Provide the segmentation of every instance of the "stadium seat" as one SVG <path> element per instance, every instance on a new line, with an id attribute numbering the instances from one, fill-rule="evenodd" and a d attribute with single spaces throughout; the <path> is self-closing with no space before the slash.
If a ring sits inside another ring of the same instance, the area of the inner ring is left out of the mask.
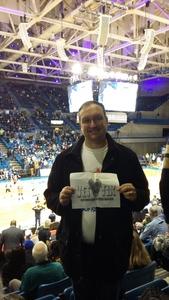
<path id="1" fill-rule="evenodd" d="M 37 300 L 60 300 L 60 297 L 55 297 L 54 295 L 50 294 L 34 299 Z"/>
<path id="2" fill-rule="evenodd" d="M 70 298 L 70 296 L 73 290 L 73 286 L 69 286 L 71 287 L 66 288 L 63 293 L 64 300 L 69 300 Z"/>
<path id="3" fill-rule="evenodd" d="M 39 298 L 40 297 L 50 294 L 54 294 L 53 295 L 57 296 L 61 293 L 68 287 L 72 285 L 72 282 L 70 278 L 68 277 L 65 278 L 59 281 L 47 284 L 43 284 L 39 286 L 37 294 Z"/>
<path id="4" fill-rule="evenodd" d="M 167 285 L 167 286 L 161 289 L 165 294 L 169 295 L 169 285 Z"/>
<path id="5" fill-rule="evenodd" d="M 168 285 L 166 281 L 164 279 L 158 278 L 160 279 L 156 279 L 150 282 L 143 285 L 137 287 L 124 293 L 124 299 L 127 300 L 138 300 L 138 298 L 146 289 L 156 287 L 154 288 L 159 288 L 161 290 Z"/>
<path id="6" fill-rule="evenodd" d="M 72 291 L 70 295 L 70 296 L 69 300 L 75 300 L 74 292 Z"/>
<path id="7" fill-rule="evenodd" d="M 132 289 L 137 287 L 138 286 L 142 285 L 154 280 L 156 266 L 156 262 L 154 261 L 151 262 L 151 263 L 146 266 L 142 268 L 129 271 L 126 272 L 122 281 L 122 288 L 121 290 L 125 292 Z"/>

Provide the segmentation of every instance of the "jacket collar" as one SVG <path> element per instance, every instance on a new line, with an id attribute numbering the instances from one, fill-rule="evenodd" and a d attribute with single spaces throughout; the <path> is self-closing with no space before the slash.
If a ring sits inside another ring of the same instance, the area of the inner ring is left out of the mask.
<path id="1" fill-rule="evenodd" d="M 67 154 L 70 154 L 74 156 L 75 155 L 77 157 L 81 157 L 81 149 L 85 139 L 83 135 L 82 135 L 78 141 L 70 148 L 69 149 Z M 110 153 L 110 152 L 115 154 L 116 152 L 117 147 L 118 149 L 118 145 L 113 139 L 108 132 L 107 134 L 106 132 L 106 136 L 108 144 L 108 153 Z"/>

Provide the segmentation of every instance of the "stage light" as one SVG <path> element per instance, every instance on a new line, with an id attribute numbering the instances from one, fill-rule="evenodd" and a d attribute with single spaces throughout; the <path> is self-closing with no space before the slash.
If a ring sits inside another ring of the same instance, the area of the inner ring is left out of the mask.
<path id="1" fill-rule="evenodd" d="M 145 41 L 144 45 L 141 50 L 141 52 L 140 50 L 141 55 L 139 59 L 139 63 L 137 69 L 140 71 L 144 70 L 145 66 L 146 66 L 148 57 L 148 53 L 149 53 L 152 47 L 154 41 L 155 33 L 154 29 L 147 28 L 149 29 L 145 29 L 145 36 L 144 34 Z"/>
<path id="2" fill-rule="evenodd" d="M 27 31 L 27 24 L 25 23 L 20 23 L 18 27 L 19 29 L 19 33 L 18 31 L 19 36 L 21 39 L 24 46 L 27 51 L 28 51 L 32 48 L 32 44 L 30 40 L 30 38 Z"/>
<path id="3" fill-rule="evenodd" d="M 112 79 L 118 81 L 120 80 L 123 81 L 131 82 L 136 81 L 134 82 L 138 81 L 138 76 L 139 75 L 135 74 L 134 75 L 122 72 L 106 71 L 105 71 L 103 67 L 95 66 L 90 66 L 87 73 L 89 77 L 91 77 L 99 79 L 99 80 L 102 79 L 108 80 L 106 79 Z"/>
<path id="4" fill-rule="evenodd" d="M 110 20 L 111 16 L 104 14 L 100 14 L 99 21 L 99 28 L 98 32 L 97 45 L 102 47 L 106 46 L 108 38 L 109 32 Z"/>
<path id="5" fill-rule="evenodd" d="M 59 56 L 61 60 L 66 61 L 68 60 L 68 57 L 65 51 L 65 44 L 66 42 L 64 38 L 59 38 L 56 42 L 56 46 L 58 54 L 58 56 Z"/>
<path id="6" fill-rule="evenodd" d="M 140 71 L 144 70 L 145 67 L 147 62 L 148 56 L 148 54 L 144 55 L 146 54 L 142 54 L 139 60 L 139 63 L 137 68 L 139 72 Z"/>
<path id="7" fill-rule="evenodd" d="M 76 75 L 80 75 L 82 72 L 82 68 L 80 64 L 81 63 L 76 62 L 78 63 L 76 63 L 73 65 L 72 66 L 72 73 Z"/>
<path id="8" fill-rule="evenodd" d="M 93 66 L 89 67 L 87 74 L 88 72 L 88 76 L 95 77 L 96 77 L 98 73 L 98 69 L 97 66 Z"/>
<path id="9" fill-rule="evenodd" d="M 98 47 L 97 52 L 97 62 L 98 66 L 104 66 L 104 51 L 103 47 Z"/>
<path id="10" fill-rule="evenodd" d="M 146 54 L 144 55 L 148 54 L 152 47 L 154 41 L 155 33 L 154 29 L 153 29 L 147 28 L 149 29 L 145 29 L 145 36 L 144 34 L 145 41 L 144 45 L 141 50 L 141 52 L 140 50 L 141 54 Z"/>
<path id="11" fill-rule="evenodd" d="M 22 66 L 22 71 L 25 73 L 29 72 L 28 71 L 28 64 L 27 63 L 23 63 Z"/>

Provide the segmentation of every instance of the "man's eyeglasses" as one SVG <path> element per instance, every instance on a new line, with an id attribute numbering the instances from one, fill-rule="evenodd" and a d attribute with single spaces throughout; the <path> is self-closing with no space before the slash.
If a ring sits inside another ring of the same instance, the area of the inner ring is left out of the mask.
<path id="1" fill-rule="evenodd" d="M 97 115 L 95 116 L 91 117 L 93 118 L 87 117 L 82 118 L 81 122 L 83 123 L 81 124 L 89 124 L 93 121 L 95 123 L 99 123 L 97 122 L 103 121 L 104 117 L 101 115 Z"/>

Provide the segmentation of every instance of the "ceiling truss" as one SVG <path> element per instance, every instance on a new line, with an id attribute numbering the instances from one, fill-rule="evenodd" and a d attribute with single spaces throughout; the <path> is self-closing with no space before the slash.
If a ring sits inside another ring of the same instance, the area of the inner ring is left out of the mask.
<path id="1" fill-rule="evenodd" d="M 71 67 L 73 63 L 80 62 L 84 68 L 83 77 L 87 76 L 87 70 L 89 67 L 97 64 L 97 40 L 99 32 L 99 18 L 100 14 L 105 14 L 110 16 L 109 32 L 107 44 L 104 47 L 104 68 L 108 71 L 117 71 L 126 72 L 130 74 L 138 74 L 140 78 L 156 76 L 169 76 L 169 0 L 89 0 L 85 1 L 81 0 L 52 0 L 48 1 L 42 0 L 18 0 L 8 1 L 0 0 L 0 15 L 2 22 L 0 22 L 0 77 L 8 79 L 24 80 L 63 84 L 69 84 L 71 75 Z M 145 43 L 144 32 L 146 28 L 152 28 L 155 32 L 155 37 L 150 51 L 148 57 L 145 69 L 139 73 L 137 68 L 141 49 Z M 32 47 L 27 51 L 23 44 L 19 33 L 19 23 L 25 23 Z M 59 56 L 57 46 L 57 40 L 64 37 L 65 43 L 65 50 L 67 57 L 66 61 Z M 26 63 L 27 68 L 24 67 Z"/>

